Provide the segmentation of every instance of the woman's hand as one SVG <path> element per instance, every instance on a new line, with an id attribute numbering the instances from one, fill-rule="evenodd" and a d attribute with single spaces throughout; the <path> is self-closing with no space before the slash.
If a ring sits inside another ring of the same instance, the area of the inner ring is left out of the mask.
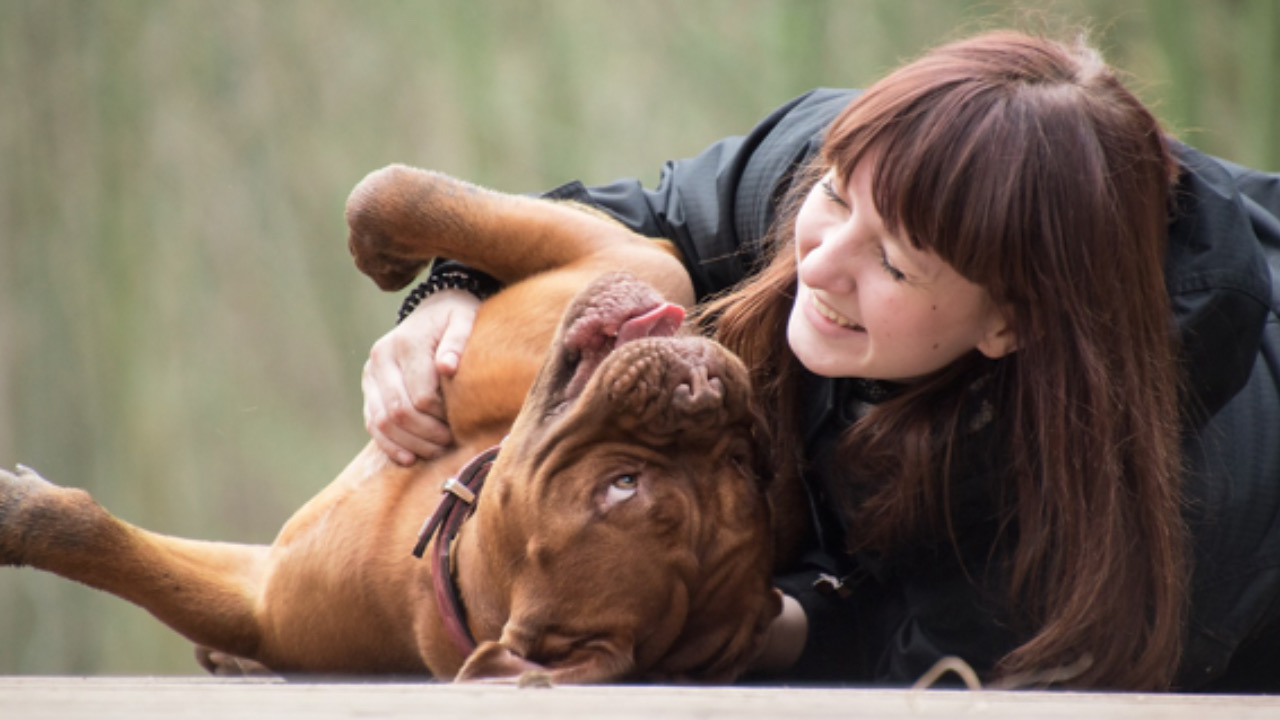
<path id="1" fill-rule="evenodd" d="M 443 290 L 429 296 L 410 315 L 373 345 L 362 375 L 366 428 L 376 443 L 391 460 L 402 465 L 409 465 L 419 458 L 428 459 L 438 455 L 454 441 L 445 416 L 440 387 L 440 379 L 455 374 L 464 348 L 472 330 L 480 300 L 464 290 Z"/>
<path id="2" fill-rule="evenodd" d="M 750 667 L 750 671 L 766 676 L 782 674 L 791 668 L 800 659 L 807 641 L 808 631 L 808 619 L 800 603 L 789 595 L 782 594 L 782 612 L 773 620 L 768 629 L 760 651 Z"/>

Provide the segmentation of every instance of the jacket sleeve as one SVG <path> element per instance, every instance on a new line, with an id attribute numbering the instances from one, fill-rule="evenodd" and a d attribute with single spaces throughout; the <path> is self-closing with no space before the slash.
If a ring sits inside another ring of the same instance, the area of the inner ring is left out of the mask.
<path id="1" fill-rule="evenodd" d="M 1186 415 L 1190 429 L 1197 430 L 1245 386 L 1258 355 L 1262 330 L 1272 299 L 1271 277 L 1264 251 L 1269 242 L 1274 254 L 1280 242 L 1275 236 L 1280 207 L 1267 207 L 1271 202 L 1280 205 L 1274 186 L 1262 182 L 1270 176 L 1230 165 L 1183 145 L 1174 145 L 1183 172 L 1175 192 L 1176 205 L 1170 227 L 1165 272 L 1188 384 Z M 1244 193 L 1251 189 L 1257 197 Z"/>
<path id="2" fill-rule="evenodd" d="M 1242 195 L 1242 203 L 1248 215 L 1253 232 L 1258 239 L 1269 266 L 1271 277 L 1271 307 L 1273 313 L 1280 313 L 1280 173 L 1269 173 L 1241 166 L 1225 161 L 1218 161 L 1234 180 Z"/>
<path id="3" fill-rule="evenodd" d="M 549 193 L 551 197 L 573 199 L 603 208 L 639 234 L 672 240 L 682 253 L 699 299 L 735 284 L 757 268 L 761 259 L 761 243 L 774 216 L 775 202 L 787 191 L 793 172 L 818 151 L 828 123 L 857 95 L 856 91 L 818 89 L 798 97 L 773 112 L 747 135 L 720 140 L 695 157 L 666 163 L 656 187 L 648 190 L 636 179 L 622 179 L 606 185 L 589 188 L 574 182 Z"/>

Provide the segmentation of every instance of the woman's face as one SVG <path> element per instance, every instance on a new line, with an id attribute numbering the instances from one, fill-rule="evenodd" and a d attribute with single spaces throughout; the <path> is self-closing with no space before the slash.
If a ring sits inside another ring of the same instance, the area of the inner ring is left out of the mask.
<path id="1" fill-rule="evenodd" d="M 798 214 L 795 227 L 798 274 L 797 294 L 788 325 L 788 344 L 804 366 L 818 375 L 829 377 L 857 377 L 908 382 L 939 369 L 974 349 L 994 358 L 1015 350 L 1016 340 L 1003 314 L 983 288 L 967 280 L 940 258 L 886 232 L 871 197 L 872 162 L 864 161 L 855 168 L 847 187 L 830 171 L 809 193 Z"/>

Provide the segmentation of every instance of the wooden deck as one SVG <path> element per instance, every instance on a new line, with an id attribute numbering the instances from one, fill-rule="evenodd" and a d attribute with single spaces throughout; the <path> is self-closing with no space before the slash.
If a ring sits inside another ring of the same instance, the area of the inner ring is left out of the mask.
<path id="1" fill-rule="evenodd" d="M 630 686 L 531 688 L 424 683 L 304 682 L 200 678 L 100 677 L 0 677 L 0 718 L 8 719 L 223 718 L 412 718 L 416 720 L 527 718 L 607 718 L 668 719 L 837 718 L 868 720 L 880 718 L 1063 718 L 1095 720 L 1153 718 L 1175 720 L 1211 717 L 1250 718 L 1280 718 L 1280 696 L 1210 696 L 967 691 L 957 690 L 908 691 L 798 688 Z"/>

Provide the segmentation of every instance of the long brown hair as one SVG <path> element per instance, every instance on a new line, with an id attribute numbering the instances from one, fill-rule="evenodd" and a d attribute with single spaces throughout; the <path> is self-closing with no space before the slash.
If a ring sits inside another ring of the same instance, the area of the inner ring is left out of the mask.
<path id="1" fill-rule="evenodd" d="M 770 237 L 774 258 L 760 274 L 708 306 L 702 317 L 751 366 L 774 418 L 783 473 L 801 473 L 797 415 L 799 364 L 785 343 L 785 326 L 795 291 L 794 214 L 817 175 L 832 167 L 847 180 L 860 160 L 874 162 L 872 197 L 888 231 L 940 256 L 1009 311 L 1020 344 L 1014 354 L 995 362 L 973 353 L 917 383 L 856 422 L 841 441 L 841 460 L 849 470 L 851 547 L 890 551 L 907 541 L 951 532 L 948 498 L 955 447 L 966 431 L 966 398 L 979 378 L 1005 432 L 1003 498 L 1009 603 L 1026 624 L 1028 639 L 1001 660 L 996 673 L 1006 675 L 1073 664 L 1087 655 L 1093 662 L 1075 685 L 1153 690 L 1170 686 L 1182 651 L 1189 561 L 1181 516 L 1177 359 L 1163 268 L 1170 190 L 1177 171 L 1158 123 L 1090 47 L 999 31 L 941 47 L 887 76 L 850 104 L 832 123 L 818 160 L 799 174 Z"/>

